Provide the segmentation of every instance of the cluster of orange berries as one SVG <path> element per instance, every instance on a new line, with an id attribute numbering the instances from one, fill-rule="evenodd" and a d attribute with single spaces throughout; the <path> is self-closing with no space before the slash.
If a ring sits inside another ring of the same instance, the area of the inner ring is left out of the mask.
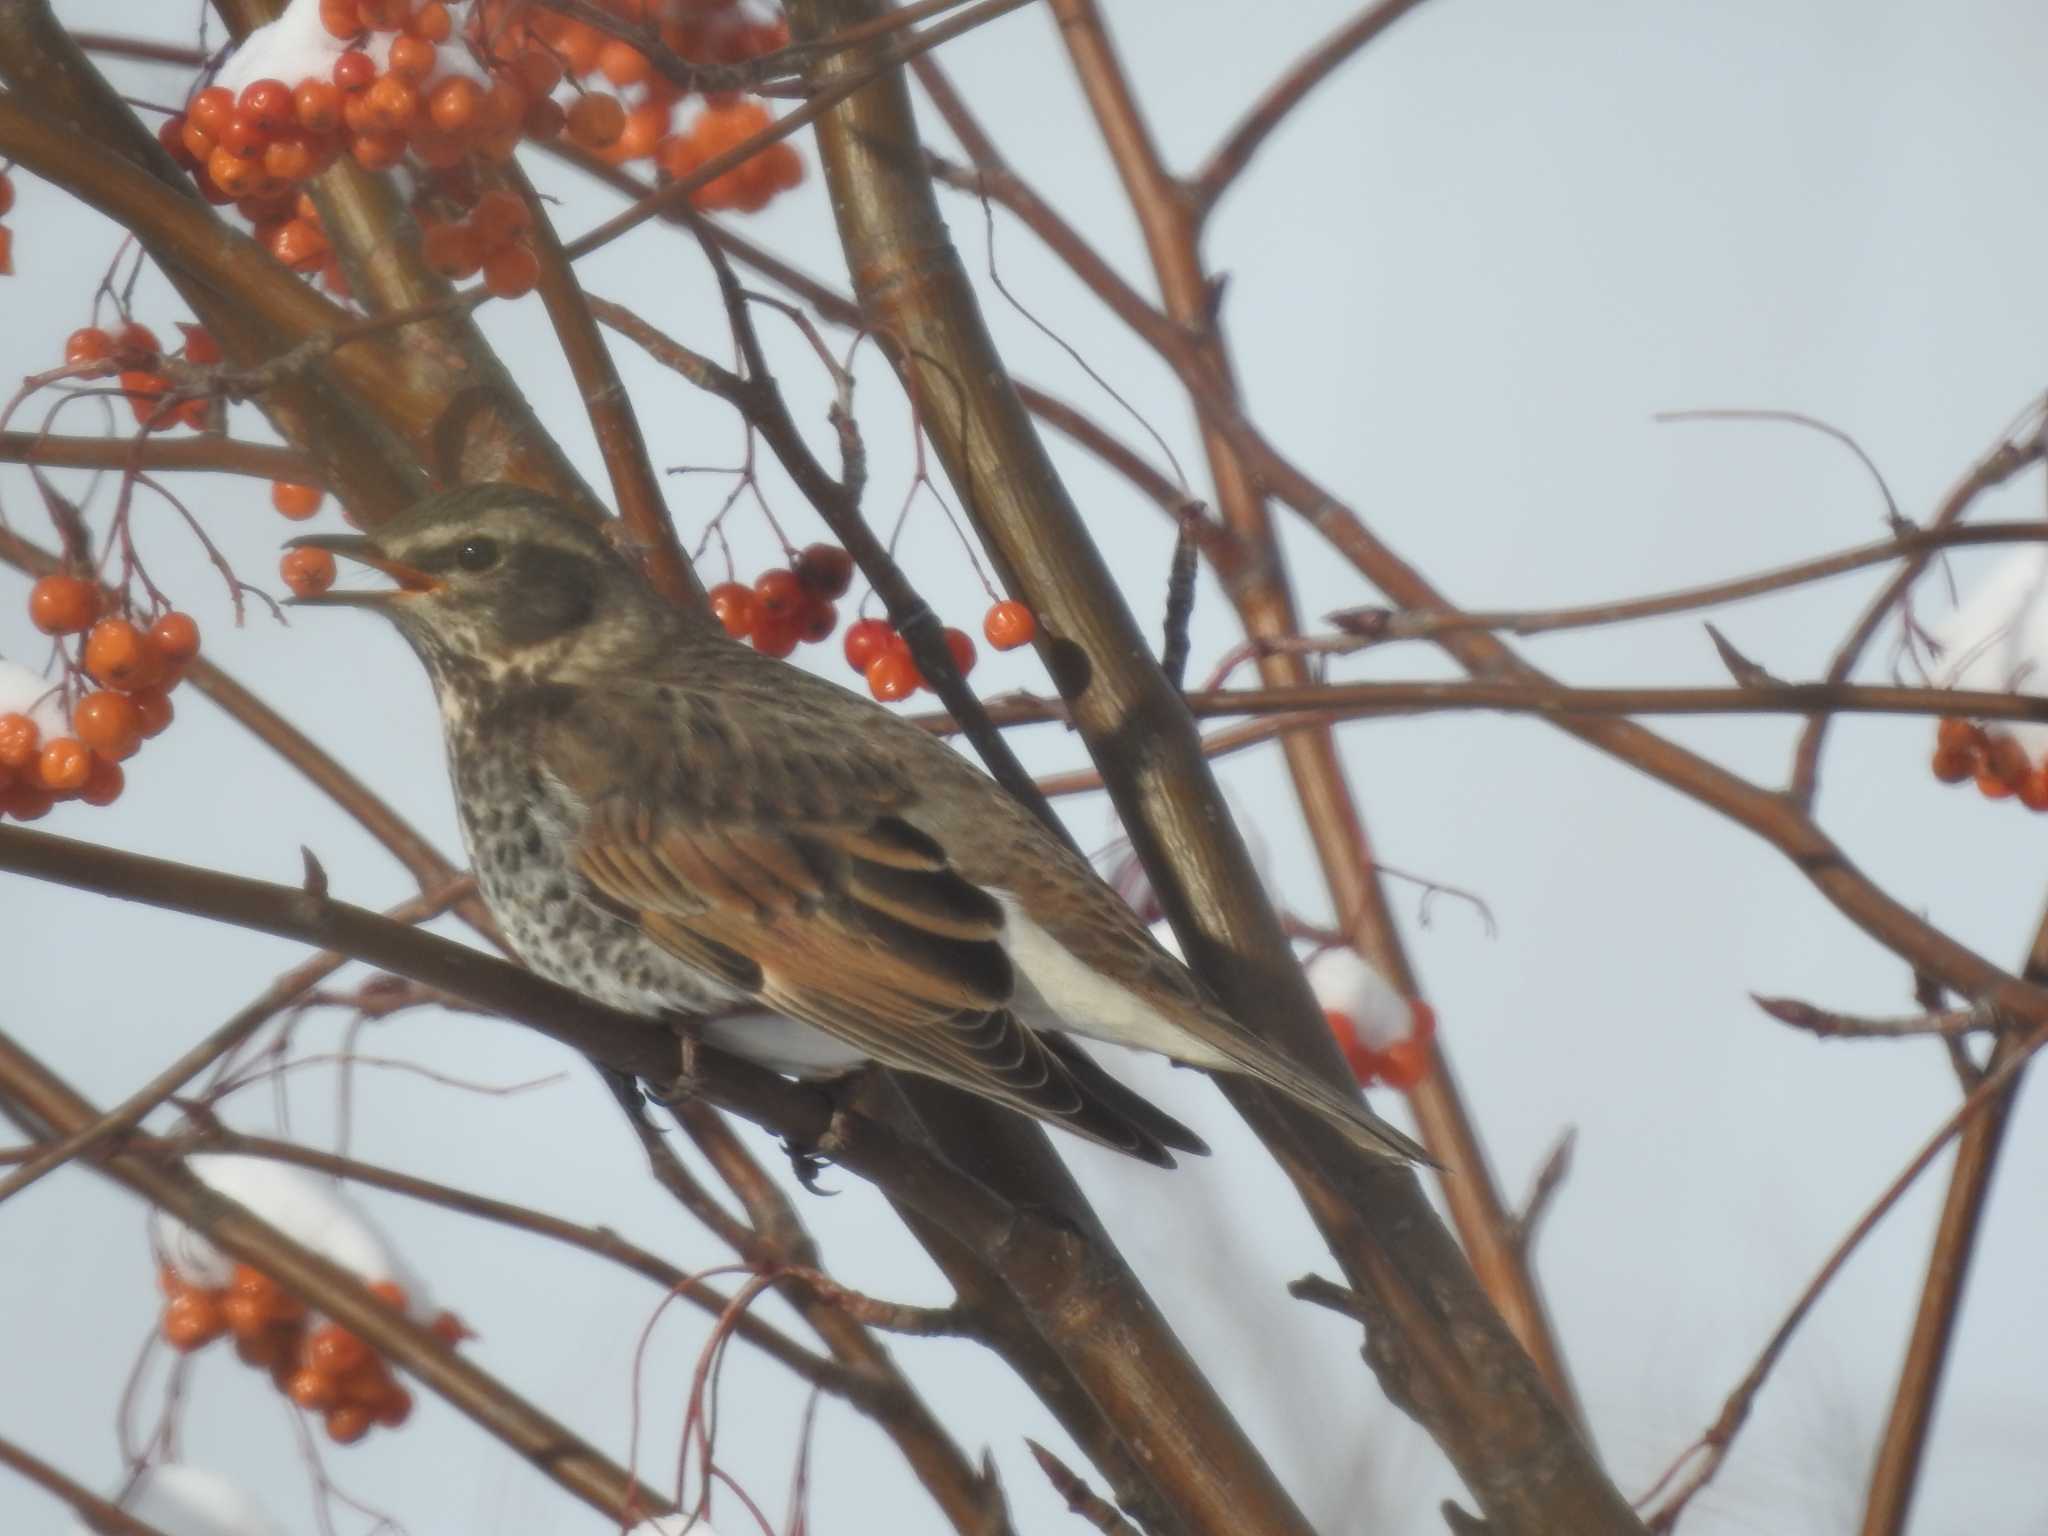
<path id="1" fill-rule="evenodd" d="M 389 1367 L 364 1339 L 333 1322 L 314 1324 L 304 1304 L 252 1265 L 237 1264 L 226 1287 L 205 1288 L 192 1283 L 167 1264 L 160 1272 L 161 1287 L 166 1297 L 159 1327 L 166 1342 L 181 1353 L 192 1353 L 226 1334 L 234 1337 L 236 1354 L 244 1363 L 269 1373 L 277 1388 L 302 1409 L 322 1414 L 329 1438 L 345 1445 L 359 1440 L 374 1426 L 397 1428 L 411 1415 L 412 1395 L 394 1379 Z M 441 1312 L 429 1326 L 451 1346 L 469 1335 L 454 1314 Z M 391 1281 L 377 1281 L 368 1287 L 380 1300 L 402 1312 L 408 1304 L 402 1288 Z"/>
<path id="2" fill-rule="evenodd" d="M 59 800 L 77 799 L 101 807 L 119 797 L 126 781 L 120 764 L 168 726 L 174 714 L 168 695 L 201 645 L 198 627 L 188 615 L 170 610 L 145 628 L 121 616 L 101 617 L 101 591 L 91 580 L 64 573 L 39 578 L 30 591 L 29 612 L 35 627 L 54 637 L 83 634 L 79 664 L 101 688 L 81 694 L 71 712 L 71 734 L 47 736 L 26 712 L 0 713 L 0 812 L 25 821 L 40 818 Z"/>
<path id="3" fill-rule="evenodd" d="M 1432 1060 L 1431 1044 L 1437 1031 L 1434 1010 L 1419 998 L 1408 1001 L 1410 1033 L 1376 1050 L 1362 1035 L 1351 1015 L 1339 1009 L 1326 1010 L 1326 1022 L 1361 1088 L 1380 1081 L 1407 1092 L 1427 1078 Z"/>
<path id="4" fill-rule="evenodd" d="M 167 409 L 163 402 L 172 385 L 162 370 L 164 355 L 157 334 L 148 326 L 130 322 L 111 332 L 95 325 L 73 331 L 65 344 L 65 363 L 89 368 L 96 372 L 117 371 L 120 385 L 140 426 L 157 432 L 182 425 L 197 430 L 206 427 L 210 400 L 197 396 Z M 218 344 L 202 326 L 179 322 L 187 340 L 177 356 L 191 364 L 218 364 L 223 358 Z"/>
<path id="5" fill-rule="evenodd" d="M 479 8 L 479 33 L 494 64 L 542 57 L 583 89 L 562 123 L 572 141 L 614 165 L 649 159 L 668 177 L 679 179 L 769 127 L 774 119 L 763 105 L 727 94 L 711 95 L 687 130 L 676 132 L 673 119 L 683 92 L 656 71 L 644 52 L 580 20 L 508 0 L 491 0 Z M 697 64 L 734 65 L 784 48 L 790 40 L 785 20 L 751 21 L 733 0 L 694 0 L 682 5 L 655 0 L 599 0 L 605 9 L 625 21 L 655 28 L 662 42 L 680 57 Z M 699 211 L 757 211 L 779 193 L 801 183 L 802 161 L 789 144 L 777 141 L 695 191 L 690 200 Z M 630 108 L 617 92 L 634 92 Z"/>
<path id="6" fill-rule="evenodd" d="M 789 566 L 769 569 L 750 586 L 733 580 L 718 584 L 708 594 L 712 610 L 729 635 L 777 658 L 789 656 L 799 643 L 816 644 L 830 637 L 839 625 L 835 602 L 849 590 L 855 566 L 848 551 L 822 542 L 798 552 Z M 902 636 L 883 619 L 859 619 L 847 627 L 843 644 L 847 663 L 866 678 L 873 697 L 888 703 L 907 698 L 925 683 Z M 1005 599 L 990 608 L 983 629 L 993 648 L 1006 652 L 1031 641 L 1036 623 L 1025 605 Z M 943 632 L 957 669 L 964 677 L 974 666 L 978 655 L 971 637 L 950 626 Z"/>
<path id="7" fill-rule="evenodd" d="M 0 276 L 11 276 L 13 272 L 12 259 L 12 231 L 4 222 L 0 222 Z M 0 220 L 4 220 L 13 207 L 15 193 L 12 182 L 7 173 L 0 171 Z"/>
<path id="8" fill-rule="evenodd" d="M 1992 735 L 1980 726 L 1960 718 L 1944 718 L 1939 724 L 1931 768 L 1936 778 L 1947 785 L 1972 780 L 1985 799 L 2015 798 L 2032 811 L 2048 810 L 2048 759 L 2033 764 L 2024 748 L 2009 735 Z"/>

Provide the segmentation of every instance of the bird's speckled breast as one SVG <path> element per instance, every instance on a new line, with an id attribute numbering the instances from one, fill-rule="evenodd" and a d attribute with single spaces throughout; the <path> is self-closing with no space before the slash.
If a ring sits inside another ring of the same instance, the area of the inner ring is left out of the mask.
<path id="1" fill-rule="evenodd" d="M 474 742 L 460 749 L 452 738 L 465 724 L 451 718 L 450 759 L 463 836 L 485 902 L 516 954 L 536 972 L 608 1005 L 647 1015 L 707 1011 L 741 1001 L 741 994 L 687 966 L 646 938 L 637 927 L 587 900 L 571 860 L 584 809 L 533 762 L 517 740 Z"/>

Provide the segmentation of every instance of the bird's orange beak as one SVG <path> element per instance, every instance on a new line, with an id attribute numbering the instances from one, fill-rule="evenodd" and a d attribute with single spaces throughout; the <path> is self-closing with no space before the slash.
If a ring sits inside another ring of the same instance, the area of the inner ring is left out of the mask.
<path id="1" fill-rule="evenodd" d="M 291 605 L 380 607 L 397 599 L 439 592 L 446 586 L 438 577 L 388 557 L 371 537 L 360 535 L 313 534 L 290 539 L 284 547 L 318 549 L 381 572 L 397 583 L 394 589 L 367 591 L 335 591 L 286 599 Z"/>

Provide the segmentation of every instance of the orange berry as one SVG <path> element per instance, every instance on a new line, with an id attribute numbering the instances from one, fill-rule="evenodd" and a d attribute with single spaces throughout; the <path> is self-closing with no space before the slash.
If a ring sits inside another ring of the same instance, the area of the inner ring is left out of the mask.
<path id="1" fill-rule="evenodd" d="M 462 281 L 474 276 L 481 269 L 480 243 L 474 229 L 466 223 L 443 223 L 427 228 L 422 239 L 422 257 L 435 272 L 451 280 Z"/>
<path id="2" fill-rule="evenodd" d="M 387 170 L 397 165 L 404 157 L 407 142 L 402 134 L 386 132 L 359 132 L 350 140 L 349 153 L 358 165 L 369 171 Z"/>
<path id="3" fill-rule="evenodd" d="M 273 1320 L 259 1297 L 230 1289 L 221 1299 L 221 1311 L 229 1328 L 240 1341 L 256 1340 L 267 1334 Z M 270 1359 L 252 1360 L 252 1364 L 270 1364 Z"/>
<path id="4" fill-rule="evenodd" d="M 217 137 L 233 116 L 236 106 L 235 96 L 224 87 L 212 86 L 199 92 L 189 104 L 186 112 L 187 120 L 209 134 Z"/>
<path id="5" fill-rule="evenodd" d="M 274 1370 L 289 1356 L 289 1340 L 277 1330 L 264 1328 L 251 1333 L 235 1335 L 235 1348 L 237 1357 L 250 1366 L 266 1370 Z M 222 1304 L 223 1316 L 227 1316 L 232 1298 L 224 1298 Z"/>
<path id="6" fill-rule="evenodd" d="M 398 134 L 406 129 L 419 107 L 419 94 L 415 87 L 404 79 L 388 74 L 376 80 L 364 94 L 364 112 L 373 131 Z"/>
<path id="7" fill-rule="evenodd" d="M 266 77 L 253 82 L 243 88 L 237 100 L 238 111 L 248 117 L 256 127 L 268 133 L 276 134 L 294 127 L 297 121 L 294 93 L 284 81 Z"/>
<path id="8" fill-rule="evenodd" d="M 184 144 L 183 133 L 187 120 L 182 112 L 165 119 L 156 130 L 159 143 L 175 162 L 188 171 L 195 168 L 198 160 Z"/>
<path id="9" fill-rule="evenodd" d="M 172 664 L 181 664 L 190 660 L 197 654 L 200 647 L 200 633 L 196 622 L 187 614 L 174 610 L 164 614 L 155 621 L 149 632 L 149 638 L 159 652 Z"/>
<path id="10" fill-rule="evenodd" d="M 729 636 L 744 639 L 752 632 L 759 606 L 754 590 L 740 583 L 729 581 L 714 586 L 708 594 L 711 609 Z"/>
<path id="11" fill-rule="evenodd" d="M 1937 780 L 1945 784 L 1957 784 L 1971 778 L 1976 771 L 1979 755 L 1973 746 L 1966 744 L 1953 745 L 1946 744 L 1938 745 L 1932 757 L 1931 770 Z"/>
<path id="12" fill-rule="evenodd" d="M 302 597 L 316 596 L 330 589 L 336 577 L 335 558 L 326 550 L 303 548 L 286 551 L 279 566 L 281 577 L 295 595 Z"/>
<path id="13" fill-rule="evenodd" d="M 169 1299 L 162 1314 L 161 1329 L 166 1342 L 181 1353 L 189 1353 L 218 1338 L 225 1328 L 225 1320 L 213 1295 L 203 1290 L 187 1289 Z"/>
<path id="14" fill-rule="evenodd" d="M 757 651 L 772 657 L 783 658 L 793 653 L 800 639 L 802 618 L 801 612 L 785 613 L 771 613 L 763 611 L 756 618 L 750 637 L 751 643 Z"/>
<path id="15" fill-rule="evenodd" d="M 409 1419 L 414 1403 L 412 1395 L 404 1388 L 393 1384 L 373 1411 L 377 1424 L 387 1428 L 399 1428 Z"/>
<path id="16" fill-rule="evenodd" d="M 274 139 L 264 149 L 262 160 L 264 174 L 275 181 L 290 183 L 302 180 L 312 174 L 315 166 L 314 146 L 304 137 L 295 133 Z"/>
<path id="17" fill-rule="evenodd" d="M 418 6 L 406 24 L 406 30 L 410 35 L 435 43 L 446 41 L 453 32 L 452 18 L 445 4 L 438 0 L 427 0 Z"/>
<path id="18" fill-rule="evenodd" d="M 332 81 L 309 78 L 301 83 L 293 94 L 294 117 L 298 127 L 308 133 L 325 135 L 338 131 L 342 125 L 342 92 Z"/>
<path id="19" fill-rule="evenodd" d="M 125 363 L 136 364 L 152 362 L 161 355 L 161 344 L 155 332 L 145 325 L 129 322 L 113 335 L 114 354 Z"/>
<path id="20" fill-rule="evenodd" d="M 374 61 L 367 53 L 360 50 L 350 50 L 337 57 L 331 71 L 332 83 L 345 94 L 365 91 L 378 77 L 378 70 Z"/>
<path id="21" fill-rule="evenodd" d="M 107 360 L 115 353 L 112 337 L 104 330 L 97 327 L 86 327 L 75 331 L 67 338 L 65 349 L 65 361 L 69 364 L 93 363 Z"/>
<path id="22" fill-rule="evenodd" d="M 2032 766 L 2024 749 L 2010 735 L 2001 735 L 1991 739 L 1985 758 L 1985 769 L 2008 787 L 2016 790 L 2032 771 Z"/>
<path id="23" fill-rule="evenodd" d="M 219 364 L 223 359 L 223 353 L 217 340 L 202 326 L 179 321 L 179 328 L 186 338 L 182 356 L 187 362 L 204 365 Z"/>
<path id="24" fill-rule="evenodd" d="M 843 643 L 845 658 L 854 671 L 864 674 L 875 659 L 889 650 L 901 648 L 902 642 L 890 625 L 884 620 L 870 618 L 858 620 L 847 627 Z"/>
<path id="25" fill-rule="evenodd" d="M 618 98 L 606 92 L 589 92 L 582 95 L 567 109 L 566 130 L 575 142 L 586 149 L 602 150 L 616 143 L 625 129 L 626 112 Z"/>
<path id="26" fill-rule="evenodd" d="M 386 1279 L 371 1282 L 367 1287 L 368 1292 L 379 1300 L 401 1312 L 406 1310 L 409 1303 L 404 1289 L 395 1281 Z"/>
<path id="27" fill-rule="evenodd" d="M 1330 1030 L 1356 1081 L 1362 1086 L 1370 1085 L 1378 1077 L 1379 1063 L 1376 1054 L 1359 1039 L 1353 1019 L 1346 1013 L 1337 1009 L 1326 1009 L 1325 1014 L 1326 1025 Z"/>
<path id="28" fill-rule="evenodd" d="M 40 787 L 54 793 L 66 793 L 83 788 L 90 773 L 91 754 L 81 742 L 71 737 L 60 737 L 47 741 L 37 759 L 36 780 Z"/>
<path id="29" fill-rule="evenodd" d="M 620 135 L 602 154 L 609 163 L 619 164 L 632 160 L 652 157 L 669 130 L 672 110 L 667 104 L 649 104 L 634 108 L 628 114 Z"/>
<path id="30" fill-rule="evenodd" d="M 1987 799 L 1997 800 L 2011 797 L 2015 789 L 2010 782 L 1999 776 L 1986 764 L 1978 767 L 1975 772 L 1975 782 L 1980 793 Z"/>
<path id="31" fill-rule="evenodd" d="M 432 41 L 412 36 L 401 36 L 393 40 L 388 54 L 387 67 L 391 74 L 402 80 L 415 83 L 424 81 L 434 73 L 438 60 L 438 50 Z"/>
<path id="32" fill-rule="evenodd" d="M 4 171 L 0 171 L 0 217 L 4 217 L 13 207 L 15 199 L 15 190 L 11 179 Z"/>
<path id="33" fill-rule="evenodd" d="M 94 753 L 86 782 L 78 792 L 81 799 L 92 806 L 106 806 L 119 798 L 125 787 L 125 774 L 117 763 L 102 755 Z"/>
<path id="34" fill-rule="evenodd" d="M 186 161 L 197 174 L 210 175 L 206 168 L 218 144 L 215 135 L 194 119 L 187 117 L 182 123 L 179 133 L 179 142 Z"/>
<path id="35" fill-rule="evenodd" d="M 90 626 L 99 613 L 100 597 L 97 586 L 89 580 L 76 576 L 57 574 L 41 577 L 32 587 L 29 600 L 29 610 L 32 623 L 45 634 L 55 635 L 81 632 Z"/>
<path id="36" fill-rule="evenodd" d="M 273 482 L 271 496 L 273 507 L 286 518 L 296 521 L 308 519 L 315 515 L 324 503 L 325 493 L 319 486 L 279 481 Z"/>
<path id="37" fill-rule="evenodd" d="M 836 606 L 829 600 L 814 593 L 807 593 L 807 600 L 798 617 L 798 636 L 805 644 L 817 644 L 828 638 L 837 628 L 838 618 Z"/>
<path id="38" fill-rule="evenodd" d="M 652 64 L 644 53 L 621 39 L 609 39 L 600 47 L 597 58 L 597 69 L 616 87 L 622 88 L 646 83 L 653 75 Z"/>
<path id="39" fill-rule="evenodd" d="M 532 291 L 539 281 L 540 265 L 538 256 L 529 244 L 513 243 L 502 246 L 485 258 L 482 270 L 484 284 L 489 292 L 501 299 L 516 299 Z"/>
<path id="40" fill-rule="evenodd" d="M 258 121 L 254 115 L 238 107 L 234 113 L 216 135 L 218 149 L 246 160 L 259 161 L 263 151 L 273 137 L 272 133 Z"/>
<path id="41" fill-rule="evenodd" d="M 657 145 L 654 157 L 658 171 L 671 179 L 680 179 L 693 173 L 706 159 L 693 135 L 671 134 Z"/>
<path id="42" fill-rule="evenodd" d="M 555 55 L 544 48 L 532 47 L 522 52 L 514 61 L 508 72 L 517 80 L 530 98 L 550 96 L 559 85 L 563 77 L 562 65 Z"/>
<path id="43" fill-rule="evenodd" d="M 1428 1003 L 1419 998 L 1412 998 L 1408 1000 L 1411 1023 L 1411 1038 L 1420 1043 L 1426 1044 L 1434 1040 L 1437 1032 L 1437 1021 L 1435 1011 Z"/>
<path id="44" fill-rule="evenodd" d="M 325 1418 L 325 1427 L 329 1438 L 339 1444 L 351 1444 L 361 1439 L 373 1424 L 374 1416 L 367 1408 L 356 1405 L 342 1405 L 329 1410 Z"/>
<path id="45" fill-rule="evenodd" d="M 795 618 L 801 611 L 806 593 L 795 569 L 784 567 L 769 570 L 756 579 L 754 586 L 762 615 L 768 618 Z"/>
<path id="46" fill-rule="evenodd" d="M 434 125 L 445 133 L 456 134 L 466 132 L 476 125 L 483 99 L 483 90 L 472 80 L 463 76 L 454 76 L 434 86 L 428 97 L 428 114 Z"/>
<path id="47" fill-rule="evenodd" d="M 47 814 L 55 803 L 54 797 L 48 792 L 26 784 L 16 784 L 0 789 L 0 816 L 9 816 L 24 822 L 36 820 Z"/>
<path id="48" fill-rule="evenodd" d="M 2048 810 L 2048 761 L 2032 770 L 2017 786 L 2016 793 L 2021 803 L 2030 810 L 2038 812 Z"/>
<path id="49" fill-rule="evenodd" d="M 1005 599 L 996 603 L 989 609 L 984 621 L 984 634 L 990 645 L 999 652 L 1013 650 L 1031 642 L 1035 635 L 1035 619 L 1030 609 L 1020 602 Z"/>
<path id="50" fill-rule="evenodd" d="M 161 376 L 147 371 L 127 370 L 118 375 L 121 391 L 127 398 L 137 422 L 145 427 L 161 429 L 172 424 L 171 413 L 165 412 L 159 420 L 160 403 L 168 388 L 168 381 Z"/>
<path id="51" fill-rule="evenodd" d="M 154 650 L 143 631 L 126 619 L 108 618 L 98 621 L 87 635 L 83 658 L 86 671 L 104 686 L 125 692 L 157 686 L 162 680 L 165 669 L 163 660 Z"/>
<path id="52" fill-rule="evenodd" d="M 40 742 L 40 732 L 34 721 L 24 713 L 11 712 L 0 715 L 0 767 L 11 769 L 25 768 L 36 759 Z"/>
<path id="53" fill-rule="evenodd" d="M 352 38 L 364 30 L 363 19 L 356 0 L 320 0 L 319 11 L 323 27 L 332 36 L 344 39 Z"/>
<path id="54" fill-rule="evenodd" d="M 283 223 L 273 232 L 267 243 L 272 257 L 295 272 L 317 271 L 331 255 L 331 247 L 326 236 L 319 228 L 304 220 L 294 218 Z"/>
<path id="55" fill-rule="evenodd" d="M 532 214 L 526 202 L 515 194 L 500 189 L 484 192 L 478 199 L 469 220 L 481 250 L 490 253 L 518 238 L 531 228 Z"/>
<path id="56" fill-rule="evenodd" d="M 1405 1091 L 1413 1089 L 1429 1075 L 1432 1057 L 1426 1042 L 1413 1038 L 1394 1041 L 1379 1056 L 1380 1075 L 1390 1085 Z"/>
<path id="57" fill-rule="evenodd" d="M 215 186 L 230 200 L 250 196 L 262 183 L 265 173 L 260 160 L 237 156 L 224 144 L 213 150 L 207 161 L 207 171 Z"/>
<path id="58" fill-rule="evenodd" d="M 129 697 L 136 710 L 138 726 L 142 738 L 149 739 L 160 734 L 171 722 L 174 714 L 173 707 L 164 690 L 157 688 L 145 688 L 134 691 Z"/>
<path id="59" fill-rule="evenodd" d="M 334 1378 L 326 1373 L 308 1368 L 300 1368 L 288 1378 L 285 1390 L 293 1402 L 300 1407 L 312 1411 L 323 1411 L 338 1407 L 340 1399 L 337 1383 Z"/>
<path id="60" fill-rule="evenodd" d="M 530 100 L 520 127 L 521 135 L 542 143 L 553 141 L 564 132 L 566 127 L 566 110 L 550 97 L 540 96 Z"/>
<path id="61" fill-rule="evenodd" d="M 800 581 L 807 590 L 822 598 L 836 599 L 844 595 L 850 588 L 855 568 L 853 558 L 848 551 L 836 545 L 815 542 L 800 552 L 795 561 L 794 568 Z"/>
<path id="62" fill-rule="evenodd" d="M 361 1338 L 337 1324 L 327 1323 L 312 1330 L 305 1339 L 301 1355 L 302 1365 L 339 1377 L 352 1372 L 371 1360 L 370 1348 Z"/>
<path id="63" fill-rule="evenodd" d="M 106 757 L 117 760 L 130 756 L 140 743 L 139 719 L 132 701 L 123 695 L 109 691 L 96 691 L 83 697 L 74 709 L 72 724 L 80 742 Z"/>
<path id="64" fill-rule="evenodd" d="M 436 1315 L 428 1328 L 442 1343 L 452 1347 L 476 1335 L 453 1313 L 445 1310 Z"/>
<path id="65" fill-rule="evenodd" d="M 889 650 L 875 657 L 866 669 L 865 675 L 871 694 L 881 702 L 896 702 L 909 697 L 919 685 L 920 679 L 916 665 L 907 654 Z"/>

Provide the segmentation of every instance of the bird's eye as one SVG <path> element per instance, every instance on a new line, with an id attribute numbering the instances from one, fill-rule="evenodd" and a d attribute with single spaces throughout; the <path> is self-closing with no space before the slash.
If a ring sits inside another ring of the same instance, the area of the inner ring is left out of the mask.
<path id="1" fill-rule="evenodd" d="M 487 538 L 473 538 L 463 543 L 457 551 L 456 562 L 465 571 L 480 572 L 488 569 L 497 563 L 500 554 L 495 542 Z"/>

